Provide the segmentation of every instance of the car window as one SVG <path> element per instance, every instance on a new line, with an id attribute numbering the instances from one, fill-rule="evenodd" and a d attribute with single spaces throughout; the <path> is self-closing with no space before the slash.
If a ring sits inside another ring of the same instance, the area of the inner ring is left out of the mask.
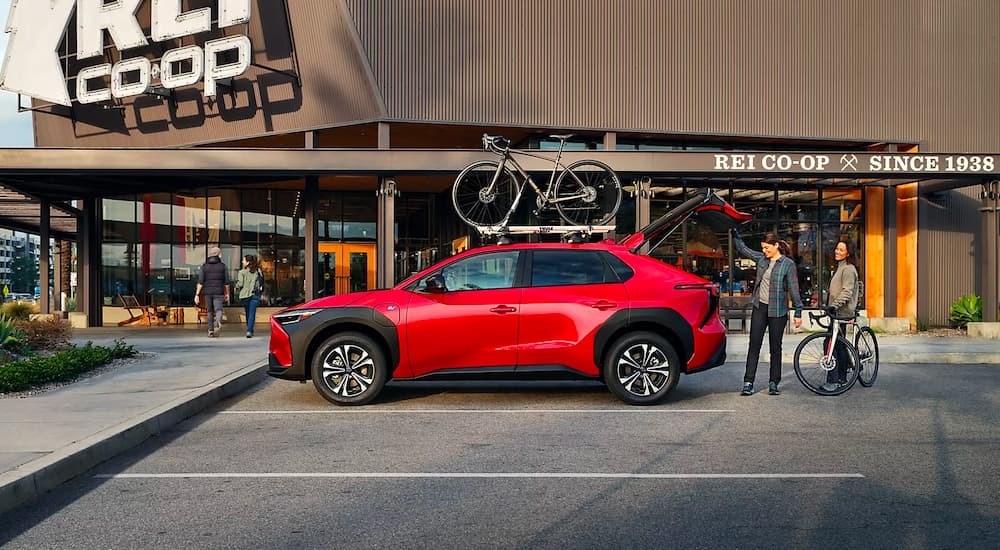
<path id="1" fill-rule="evenodd" d="M 596 251 L 578 250 L 538 250 L 533 253 L 531 275 L 531 286 L 551 286 L 597 284 L 618 281 L 618 277 Z"/>
<path id="2" fill-rule="evenodd" d="M 617 281 L 625 281 L 631 278 L 634 274 L 634 270 L 618 257 L 606 252 L 602 252 L 601 257 L 605 259 L 611 267 L 617 277 Z"/>
<path id="3" fill-rule="evenodd" d="M 482 290 L 491 289 L 512 288 L 517 265 L 518 251 L 510 251 L 475 255 L 455 262 L 442 269 L 442 274 L 448 291 Z"/>

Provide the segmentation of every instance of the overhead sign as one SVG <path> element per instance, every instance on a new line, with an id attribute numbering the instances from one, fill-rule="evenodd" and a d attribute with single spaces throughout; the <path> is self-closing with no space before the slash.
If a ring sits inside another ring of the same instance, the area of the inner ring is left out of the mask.
<path id="1" fill-rule="evenodd" d="M 825 153 L 714 153 L 712 171 L 726 172 L 783 173 L 812 173 L 854 175 L 890 175 L 895 173 L 944 174 L 979 174 L 995 173 L 1000 163 L 995 155 L 895 153 L 890 154 L 860 153 L 833 154 Z"/>
<path id="2" fill-rule="evenodd" d="M 204 80 L 204 96 L 215 96 L 218 81 L 242 75 L 250 67 L 251 45 L 247 35 L 235 35 L 207 41 L 202 46 L 192 45 L 166 51 L 157 63 L 144 56 L 126 58 L 124 51 L 150 44 L 135 15 L 144 0 L 118 0 L 109 3 L 105 0 L 12 0 L 6 31 L 11 35 L 0 75 L 0 89 L 71 107 L 69 90 L 58 51 L 75 10 L 76 16 L 76 60 L 104 58 L 104 31 L 110 36 L 115 46 L 123 55 L 118 64 L 103 63 L 81 69 L 75 77 L 76 100 L 80 103 L 93 103 L 139 95 L 152 91 L 155 83 L 167 90 L 191 85 Z M 156 43 L 212 31 L 212 8 L 207 7 L 182 12 L 181 0 L 149 0 L 151 13 L 151 38 Z M 248 23 L 251 15 L 250 0 L 218 0 L 217 29 Z"/>

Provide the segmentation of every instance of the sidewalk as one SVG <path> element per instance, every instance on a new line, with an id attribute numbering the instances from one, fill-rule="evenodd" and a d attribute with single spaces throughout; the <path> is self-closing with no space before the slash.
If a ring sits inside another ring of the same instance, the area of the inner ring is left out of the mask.
<path id="1" fill-rule="evenodd" d="M 263 323 L 254 339 L 246 339 L 238 326 L 224 327 L 222 338 L 209 339 L 200 327 L 157 327 L 77 329 L 74 340 L 81 345 L 89 340 L 98 345 L 113 345 L 115 338 L 123 338 L 141 352 L 152 354 L 136 363 L 32 397 L 0 399 L 0 513 L 29 501 L 225 398 L 235 395 L 265 378 L 268 326 Z M 1000 343 L 995 340 L 917 335 L 879 335 L 881 363 L 1000 363 Z M 744 363 L 748 340 L 747 334 L 729 335 L 727 363 Z M 786 334 L 783 343 L 783 363 L 790 368 L 793 351 L 804 334 Z M 766 339 L 760 360 L 769 360 Z"/>

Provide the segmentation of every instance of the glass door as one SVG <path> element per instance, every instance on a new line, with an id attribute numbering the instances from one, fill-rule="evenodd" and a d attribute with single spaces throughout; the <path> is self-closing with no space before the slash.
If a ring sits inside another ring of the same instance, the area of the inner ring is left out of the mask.
<path id="1" fill-rule="evenodd" d="M 320 278 L 320 282 L 317 288 L 317 296 L 324 296 L 337 295 L 366 290 L 374 288 L 375 276 L 375 243 L 319 242 L 318 247 L 318 271 Z"/>

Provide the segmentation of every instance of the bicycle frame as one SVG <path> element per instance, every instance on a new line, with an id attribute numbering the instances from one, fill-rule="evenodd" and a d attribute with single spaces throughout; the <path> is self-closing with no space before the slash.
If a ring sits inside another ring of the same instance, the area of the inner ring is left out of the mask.
<path id="1" fill-rule="evenodd" d="M 857 315 L 850 319 L 827 315 L 818 315 L 810 312 L 808 316 L 822 328 L 826 328 L 831 336 L 828 341 L 821 365 L 823 369 L 828 371 L 836 368 L 834 360 L 834 347 L 837 342 L 837 335 L 839 335 L 839 329 L 841 324 L 848 325 L 844 332 L 843 337 L 849 342 L 853 342 L 856 335 L 857 327 Z M 827 316 L 831 323 L 829 327 L 824 327 L 820 320 Z"/>
<path id="2" fill-rule="evenodd" d="M 492 143 L 492 136 L 484 136 L 483 140 L 486 148 L 501 157 L 487 192 L 492 193 L 509 163 L 513 168 L 521 181 L 515 198 L 510 209 L 505 217 L 505 221 L 515 212 L 524 193 L 525 186 L 530 185 L 540 199 L 539 210 L 551 204 L 578 198 L 577 196 L 569 196 L 557 199 L 552 196 L 556 174 L 568 170 L 561 160 L 566 140 L 561 140 L 555 158 L 523 150 L 499 149 Z M 552 163 L 552 168 L 544 191 L 536 184 L 533 178 L 521 165 L 514 156 L 514 153 L 547 161 Z"/>

